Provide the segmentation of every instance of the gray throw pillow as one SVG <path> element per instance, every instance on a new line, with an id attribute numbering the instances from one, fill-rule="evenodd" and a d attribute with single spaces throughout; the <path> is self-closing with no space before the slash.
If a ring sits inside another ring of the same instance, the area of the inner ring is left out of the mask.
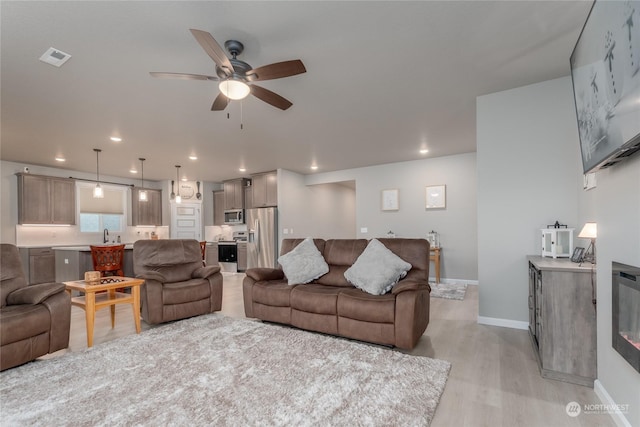
<path id="1" fill-rule="evenodd" d="M 278 260 L 288 280 L 289 285 L 301 284 L 308 283 L 327 273 L 329 269 L 328 265 L 319 251 L 311 238 L 307 238 L 291 251 L 279 257 Z"/>
<path id="2" fill-rule="evenodd" d="M 372 239 L 353 265 L 345 271 L 344 275 L 346 279 L 356 287 L 368 293 L 375 295 L 381 295 L 391 290 L 394 285 L 412 268 L 411 264 L 405 261 L 396 255 L 377 239 Z"/>

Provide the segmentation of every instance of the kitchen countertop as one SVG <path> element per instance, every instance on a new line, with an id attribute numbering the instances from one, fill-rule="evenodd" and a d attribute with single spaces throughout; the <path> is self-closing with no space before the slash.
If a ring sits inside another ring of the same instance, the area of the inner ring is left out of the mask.
<path id="1" fill-rule="evenodd" d="M 54 250 L 81 251 L 82 252 L 86 251 L 90 253 L 90 246 L 88 245 L 81 246 L 55 246 L 51 248 Z M 125 250 L 129 249 L 133 249 L 133 244 L 125 244 Z M 111 245 L 98 245 L 101 246 L 117 246 L 117 244 L 113 244 Z"/>

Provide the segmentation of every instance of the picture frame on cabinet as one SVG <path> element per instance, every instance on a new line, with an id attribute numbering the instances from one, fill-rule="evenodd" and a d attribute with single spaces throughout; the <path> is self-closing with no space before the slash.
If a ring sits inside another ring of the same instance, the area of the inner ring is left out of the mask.
<path id="1" fill-rule="evenodd" d="M 580 263 L 582 262 L 584 258 L 585 248 L 581 247 L 575 247 L 575 248 L 571 257 L 571 261 L 575 263 Z"/>
<path id="2" fill-rule="evenodd" d="M 381 191 L 381 211 L 399 211 L 399 189 L 386 189 Z"/>
<path id="3" fill-rule="evenodd" d="M 446 209 L 446 185 L 434 185 L 432 186 L 426 186 L 426 200 L 425 209 Z"/>

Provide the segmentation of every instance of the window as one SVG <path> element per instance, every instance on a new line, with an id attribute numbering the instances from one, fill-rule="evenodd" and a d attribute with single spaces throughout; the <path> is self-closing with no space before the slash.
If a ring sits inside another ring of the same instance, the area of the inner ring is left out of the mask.
<path id="1" fill-rule="evenodd" d="M 100 199 L 93 198 L 93 189 L 96 184 L 82 183 L 78 183 L 77 186 L 79 216 L 80 222 L 80 231 L 83 233 L 101 233 L 105 228 L 114 232 L 123 232 L 125 227 L 125 214 L 126 198 L 128 193 L 128 189 L 124 187 L 112 186 L 101 184 L 104 190 L 104 198 Z"/>

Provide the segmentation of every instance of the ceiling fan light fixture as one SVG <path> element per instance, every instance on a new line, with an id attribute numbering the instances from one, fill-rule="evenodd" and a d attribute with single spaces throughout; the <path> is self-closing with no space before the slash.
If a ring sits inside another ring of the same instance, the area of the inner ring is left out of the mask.
<path id="1" fill-rule="evenodd" d="M 251 90 L 249 86 L 244 82 L 235 78 L 231 78 L 220 82 L 219 87 L 220 91 L 228 98 L 232 100 L 240 100 L 246 98 L 249 94 Z"/>

